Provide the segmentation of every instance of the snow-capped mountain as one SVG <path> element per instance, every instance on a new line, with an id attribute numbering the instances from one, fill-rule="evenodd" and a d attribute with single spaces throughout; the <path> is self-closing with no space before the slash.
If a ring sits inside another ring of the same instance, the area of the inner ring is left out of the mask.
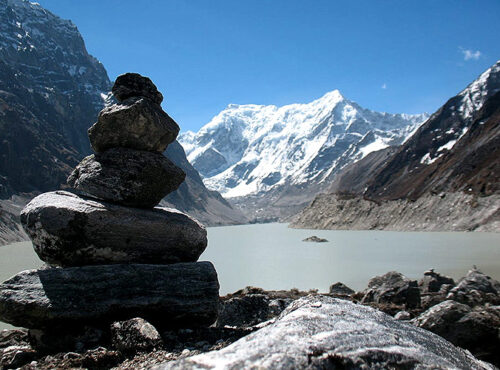
<path id="1" fill-rule="evenodd" d="M 438 110 L 408 139 L 400 146 L 375 152 L 343 169 L 324 193 L 319 195 L 295 217 L 292 226 L 307 228 L 362 229 L 457 231 L 469 230 L 500 231 L 500 60 L 458 94 L 450 99 Z"/>
<path id="2" fill-rule="evenodd" d="M 208 188 L 221 192 L 225 197 L 232 198 L 263 194 L 292 185 L 297 186 L 314 183 L 320 183 L 348 164 L 361 159 L 369 153 L 393 145 L 399 145 L 421 124 L 427 119 L 427 114 L 412 115 L 380 113 L 365 109 L 343 97 L 337 89 L 308 104 L 293 104 L 280 107 L 272 105 L 230 105 L 196 133 L 188 132 L 181 134 L 179 140 L 185 149 L 189 160 L 201 174 Z"/>

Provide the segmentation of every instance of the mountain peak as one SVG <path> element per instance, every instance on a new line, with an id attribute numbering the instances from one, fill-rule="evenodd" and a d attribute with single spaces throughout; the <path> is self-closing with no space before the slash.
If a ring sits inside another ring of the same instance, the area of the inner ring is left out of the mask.
<path id="1" fill-rule="evenodd" d="M 335 90 L 325 93 L 323 96 L 316 100 L 317 101 L 338 102 L 346 99 L 344 97 L 338 89 L 335 89 Z"/>
<path id="2" fill-rule="evenodd" d="M 365 109 L 343 97 L 339 90 L 334 90 L 311 102 L 290 104 L 278 107 L 273 105 L 231 105 L 212 119 L 195 134 L 191 133 L 181 134 L 179 140 L 184 147 L 190 161 L 203 177 L 206 185 L 213 190 L 218 190 L 228 197 L 239 197 L 258 193 L 285 186 L 305 184 L 313 181 L 320 182 L 350 161 L 356 160 L 372 151 L 390 145 L 397 145 L 428 116 L 422 115 L 399 115 L 375 112 Z"/>

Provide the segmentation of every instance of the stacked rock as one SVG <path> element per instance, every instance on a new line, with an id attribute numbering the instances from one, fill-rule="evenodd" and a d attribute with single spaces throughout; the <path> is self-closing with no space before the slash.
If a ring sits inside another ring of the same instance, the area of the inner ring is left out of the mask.
<path id="1" fill-rule="evenodd" d="M 73 326 L 108 324 L 115 321 L 141 317 L 160 327 L 188 327 L 210 325 L 217 319 L 219 285 L 216 272 L 211 262 L 196 262 L 207 245 L 206 229 L 196 220 L 174 209 L 155 207 L 162 198 L 179 187 L 185 177 L 183 171 L 161 154 L 179 133 L 179 126 L 161 109 L 162 96 L 150 79 L 137 74 L 128 73 L 117 78 L 112 91 L 119 103 L 102 109 L 96 122 L 89 130 L 90 144 L 96 153 L 83 159 L 67 180 L 75 192 L 58 191 L 41 194 L 32 200 L 21 213 L 22 224 L 33 242 L 34 248 L 39 257 L 52 267 L 38 270 L 23 271 L 0 285 L 0 320 L 30 329 L 65 328 Z"/>

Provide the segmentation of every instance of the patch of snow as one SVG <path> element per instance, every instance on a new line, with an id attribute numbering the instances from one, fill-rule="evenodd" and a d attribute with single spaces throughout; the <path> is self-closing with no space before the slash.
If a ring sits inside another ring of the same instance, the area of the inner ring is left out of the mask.
<path id="1" fill-rule="evenodd" d="M 377 138 L 375 141 L 365 146 L 360 149 L 361 154 L 361 158 L 363 158 L 370 153 L 376 151 L 383 149 L 389 146 L 383 138 Z"/>
<path id="2" fill-rule="evenodd" d="M 440 152 L 444 150 L 451 150 L 456 143 L 458 141 L 455 139 L 453 140 L 451 140 L 445 144 L 441 146 L 437 149 L 437 152 Z"/>
<path id="3" fill-rule="evenodd" d="M 423 164 L 428 165 L 434 162 L 439 158 L 440 158 L 442 154 L 435 157 L 436 158 L 431 158 L 430 153 L 427 153 L 421 158 L 420 163 Z"/>

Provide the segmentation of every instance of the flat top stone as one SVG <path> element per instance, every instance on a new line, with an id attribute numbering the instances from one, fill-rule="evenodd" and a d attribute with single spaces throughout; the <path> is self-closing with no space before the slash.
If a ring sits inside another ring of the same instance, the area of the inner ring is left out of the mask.
<path id="1" fill-rule="evenodd" d="M 136 73 L 126 73 L 118 76 L 112 89 L 113 94 L 119 102 L 121 102 L 132 97 L 146 97 L 159 105 L 163 101 L 163 97 L 154 84 L 149 78 Z"/>
<path id="2" fill-rule="evenodd" d="M 87 323 L 108 324 L 118 320 L 125 320 L 140 316 L 154 324 L 185 327 L 209 325 L 216 320 L 219 298 L 219 287 L 216 270 L 210 262 L 197 262 L 195 263 L 179 263 L 167 265 L 135 264 L 108 265 L 30 270 L 21 272 L 0 285 L 0 320 L 22 327 L 39 328 L 63 327 L 67 325 L 83 325 Z"/>

